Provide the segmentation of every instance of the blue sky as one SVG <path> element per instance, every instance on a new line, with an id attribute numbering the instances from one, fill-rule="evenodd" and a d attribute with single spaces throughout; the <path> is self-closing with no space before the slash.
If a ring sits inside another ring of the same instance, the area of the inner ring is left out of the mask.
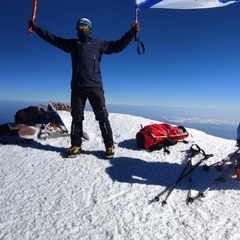
<path id="1" fill-rule="evenodd" d="M 137 53 L 137 43 L 133 41 L 128 48 L 118 54 L 103 56 L 102 65 L 102 74 L 107 103 L 114 103 L 182 107 L 229 109 L 239 109 L 240 47 L 240 23 L 239 19 L 240 3 L 235 3 L 226 7 L 196 10 L 142 9 L 139 13 L 139 21 L 141 26 L 140 37 L 145 46 L 146 50 L 142 56 Z M 28 34 L 28 21 L 31 16 L 32 0 L 14 1 L 1 1 L 0 6 L 1 51 L 0 60 L 0 76 L 1 82 L 0 99 L 69 101 L 70 97 L 71 63 L 69 55 L 43 41 L 34 32 L 31 38 Z M 107 40 L 117 40 L 129 29 L 135 18 L 135 2 L 127 0 L 77 1 L 38 0 L 36 23 L 42 27 L 60 36 L 67 38 L 76 37 L 75 23 L 82 15 L 91 18 L 94 27 L 92 36 Z"/>

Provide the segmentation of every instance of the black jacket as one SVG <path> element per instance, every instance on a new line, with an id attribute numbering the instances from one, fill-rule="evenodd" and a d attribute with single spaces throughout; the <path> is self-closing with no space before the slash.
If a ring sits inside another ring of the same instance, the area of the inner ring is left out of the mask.
<path id="1" fill-rule="evenodd" d="M 121 51 L 127 47 L 132 40 L 135 35 L 130 31 L 124 34 L 119 40 L 115 41 L 106 41 L 98 39 L 92 38 L 85 42 L 82 42 L 78 39 L 66 39 L 56 36 L 50 32 L 37 26 L 36 32 L 41 38 L 64 51 L 71 54 L 72 64 L 72 70 L 71 89 L 77 89 L 83 87 L 103 87 L 101 74 L 100 65 L 102 54 L 108 54 L 117 53 Z"/>

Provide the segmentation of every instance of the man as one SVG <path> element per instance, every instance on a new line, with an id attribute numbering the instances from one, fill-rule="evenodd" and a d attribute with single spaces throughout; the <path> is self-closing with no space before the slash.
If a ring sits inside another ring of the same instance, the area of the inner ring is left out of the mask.
<path id="1" fill-rule="evenodd" d="M 136 33 L 139 31 L 140 27 L 138 23 L 133 23 L 130 30 L 123 35 L 118 41 L 106 41 L 94 38 L 92 38 L 92 23 L 88 18 L 82 17 L 76 22 L 77 39 L 66 39 L 59 37 L 40 27 L 33 21 L 29 21 L 29 26 L 44 40 L 66 52 L 71 54 L 72 64 L 71 95 L 72 120 L 71 133 L 71 147 L 68 149 L 69 153 L 69 157 L 74 157 L 82 151 L 81 145 L 82 145 L 84 110 L 87 99 L 88 99 L 91 105 L 97 121 L 99 121 L 99 125 L 106 149 L 105 158 L 108 159 L 112 159 L 114 155 L 114 146 L 112 130 L 108 117 L 108 113 L 105 104 L 105 100 L 101 74 L 100 65 L 102 54 L 108 54 L 117 53 L 125 49 L 133 39 Z"/>
<path id="2" fill-rule="evenodd" d="M 240 148 L 240 122 L 237 128 L 237 133 L 236 146 Z"/>

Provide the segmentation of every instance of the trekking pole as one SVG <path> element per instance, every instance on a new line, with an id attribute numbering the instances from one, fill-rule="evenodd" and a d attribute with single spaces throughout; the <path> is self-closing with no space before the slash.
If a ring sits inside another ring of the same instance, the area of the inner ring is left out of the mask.
<path id="1" fill-rule="evenodd" d="M 182 171 L 180 175 L 174 184 L 173 184 L 169 187 L 165 189 L 165 190 L 161 192 L 152 199 L 148 201 L 148 204 L 150 204 L 154 202 L 158 202 L 159 201 L 159 197 L 165 193 L 166 193 L 167 191 L 170 196 L 169 192 L 173 191 L 173 189 L 177 181 L 179 181 L 179 180 L 182 176 L 186 170 L 189 164 L 189 160 L 187 164 L 185 167 Z"/>
<path id="2" fill-rule="evenodd" d="M 165 198 L 162 202 L 162 206 L 163 205 L 167 204 L 167 200 L 171 194 L 173 190 L 174 190 L 176 186 L 181 180 L 183 176 L 183 175 L 188 167 L 190 163 L 190 159 L 187 164 L 176 181 L 168 188 L 163 192 L 167 192 L 167 196 Z M 156 201 L 159 201 L 159 196 L 157 196 L 157 199 L 155 196 Z"/>
<path id="3" fill-rule="evenodd" d="M 196 200 L 200 198 L 206 197 L 207 194 L 214 185 L 219 182 L 225 182 L 225 178 L 232 174 L 235 168 L 234 168 L 236 164 L 236 159 L 239 153 L 240 153 L 238 148 L 235 152 L 234 152 L 229 156 L 224 159 L 227 159 L 228 157 L 228 161 L 231 163 L 227 165 L 229 168 L 225 169 L 222 173 L 209 184 L 208 187 L 205 188 L 205 190 L 199 192 L 197 196 L 193 199 Z M 224 163 L 225 165 L 225 160 Z"/>
<path id="4" fill-rule="evenodd" d="M 158 202 L 159 201 L 159 197 L 165 193 L 168 192 L 168 196 L 169 195 L 171 194 L 171 190 L 172 192 L 175 185 L 183 175 L 186 170 L 188 167 L 190 163 L 190 160 L 189 160 L 184 168 L 175 182 L 176 183 L 174 183 L 169 187 L 167 188 L 163 191 L 157 195 L 152 199 L 148 201 L 148 204 L 150 204 L 154 202 Z M 193 144 L 190 148 L 189 153 L 189 154 L 191 158 L 193 148 Z"/>
<path id="5" fill-rule="evenodd" d="M 187 200 L 187 204 L 191 203 L 193 202 L 192 191 L 192 172 L 190 171 L 189 175 L 189 187 Z M 198 151 L 200 152 L 193 151 L 192 153 L 192 157 L 201 152 L 201 150 Z M 191 171 L 192 167 L 192 158 L 190 158 L 190 165 L 189 163 L 190 167 L 190 169 Z"/>
<path id="6" fill-rule="evenodd" d="M 208 158 L 214 156 L 211 154 L 207 155 L 198 145 L 194 144 L 190 147 L 190 153 L 189 151 L 190 157 L 191 158 L 199 153 L 201 153 L 205 155 L 206 156 L 202 159 L 196 164 L 186 173 L 185 172 L 187 169 L 190 163 L 190 160 L 189 160 L 177 179 L 172 185 L 161 192 L 152 199 L 148 201 L 148 204 L 150 204 L 154 202 L 158 202 L 159 201 L 159 197 L 166 193 L 167 191 L 167 195 L 166 197 L 162 203 L 162 205 L 165 205 L 167 202 L 168 197 L 170 196 L 172 192 L 180 181 L 196 168 L 199 165 L 205 160 Z M 195 147 L 196 149 L 193 148 Z"/>
<path id="7" fill-rule="evenodd" d="M 172 192 L 176 187 L 179 182 L 193 171 L 205 160 L 211 156 L 213 156 L 212 154 L 208 155 L 205 154 L 205 153 L 198 145 L 194 144 L 190 147 L 190 160 L 189 160 L 187 165 L 184 170 L 179 177 L 172 186 L 169 190 L 167 195 L 163 201 L 162 200 L 162 205 L 163 205 L 167 204 L 167 200 L 171 194 Z M 204 156 L 204 158 L 202 159 L 193 166 L 192 165 L 191 169 L 184 174 L 185 171 L 190 164 L 192 160 L 192 156 L 193 157 L 200 153 L 202 153 Z M 194 149 L 194 145 L 196 148 L 198 149 Z"/>
<path id="8" fill-rule="evenodd" d="M 194 199 L 192 196 L 192 172 L 190 172 L 189 175 L 189 188 L 187 200 L 187 204 L 191 203 L 195 200 Z M 190 167 L 190 171 L 191 170 L 193 166 L 192 165 L 192 157 L 190 160 L 190 165 L 189 163 Z M 200 150 L 198 153 L 199 153 L 202 151 Z"/>
<path id="9" fill-rule="evenodd" d="M 209 168 L 213 166 L 215 166 L 216 170 L 221 171 L 223 170 L 223 166 L 227 164 L 225 163 L 231 162 L 233 158 L 235 158 L 239 153 L 239 149 L 238 149 L 233 152 L 233 153 L 221 160 L 216 162 L 217 163 L 214 163 L 209 166 L 205 164 L 203 167 L 203 170 L 207 172 L 208 170 L 209 172 Z"/>
<path id="10" fill-rule="evenodd" d="M 212 187 L 218 182 L 225 182 L 225 178 L 231 175 L 231 174 L 234 170 L 236 168 L 234 168 L 236 164 L 234 161 L 232 164 L 230 164 L 229 168 L 224 171 L 219 177 L 215 178 L 212 182 L 204 191 L 200 192 L 199 193 L 196 198 L 196 199 L 200 197 L 206 197 L 207 194 Z"/>
<path id="11" fill-rule="evenodd" d="M 223 167 L 228 161 L 229 163 L 230 157 L 227 157 L 225 158 L 220 161 L 214 163 L 210 165 L 206 165 L 206 164 L 201 168 L 205 171 L 208 172 L 211 166 L 212 168 L 214 165 L 217 171 L 222 171 L 223 169 Z"/>
<path id="12" fill-rule="evenodd" d="M 209 155 L 205 155 L 204 158 L 203 158 L 192 167 L 191 170 L 190 170 L 183 175 L 180 179 L 175 182 L 174 186 L 171 191 L 172 192 L 180 181 L 184 178 L 190 173 L 194 171 L 202 162 L 213 156 L 213 154 L 207 154 Z M 168 198 L 170 194 L 168 194 L 164 201 L 163 200 L 162 205 L 165 205 L 167 202 L 166 201 Z"/>
<path id="13" fill-rule="evenodd" d="M 193 202 L 192 191 L 192 172 L 190 172 L 189 177 L 189 190 L 188 194 L 187 201 L 188 204 Z M 192 168 L 192 159 L 190 159 L 190 171 Z"/>

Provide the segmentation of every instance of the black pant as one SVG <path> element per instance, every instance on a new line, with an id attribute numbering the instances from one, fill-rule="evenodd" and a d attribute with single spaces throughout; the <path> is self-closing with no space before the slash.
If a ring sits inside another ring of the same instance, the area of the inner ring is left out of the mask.
<path id="1" fill-rule="evenodd" d="M 71 138 L 71 146 L 81 146 L 82 142 L 83 130 L 83 125 L 82 123 L 84 119 L 84 109 L 86 104 L 87 98 L 91 106 L 95 115 L 96 120 L 99 121 L 99 125 L 104 142 L 106 148 L 113 146 L 113 140 L 112 131 L 110 123 L 108 119 L 108 113 L 105 106 L 105 101 L 104 92 L 102 88 L 83 88 L 76 90 L 72 90 L 71 99 L 71 106 L 72 110 L 71 113 L 72 117 Z"/>

